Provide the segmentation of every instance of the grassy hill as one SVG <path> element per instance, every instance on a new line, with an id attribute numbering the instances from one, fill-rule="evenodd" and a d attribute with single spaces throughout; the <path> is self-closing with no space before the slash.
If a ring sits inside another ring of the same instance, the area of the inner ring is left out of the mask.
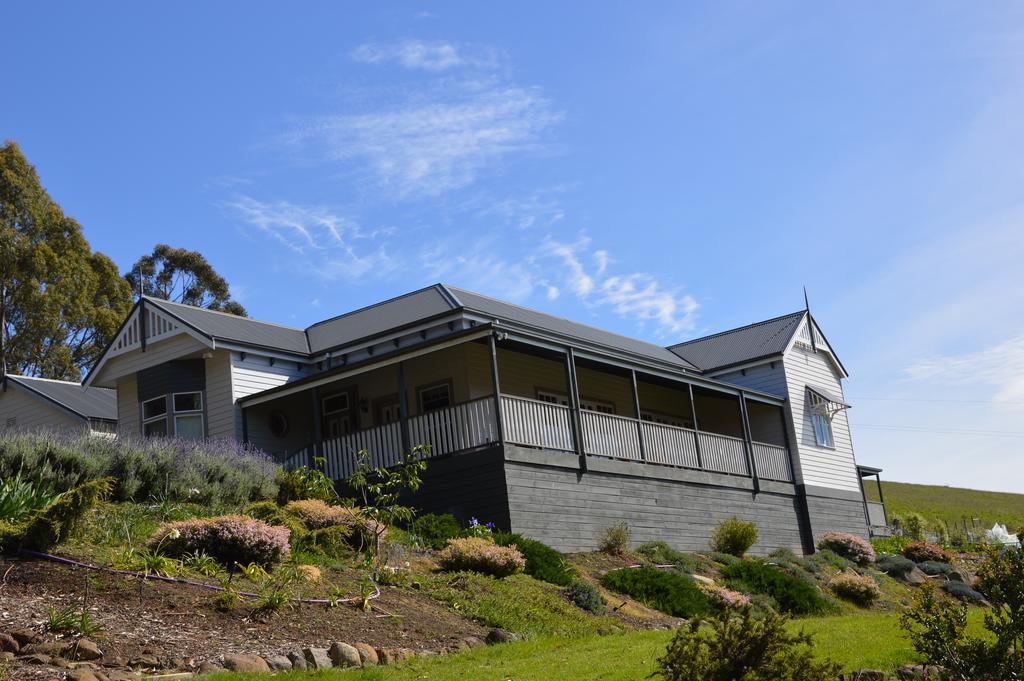
<path id="1" fill-rule="evenodd" d="M 979 524 L 990 528 L 995 521 L 1006 524 L 1012 533 L 1024 525 L 1024 494 L 981 491 L 962 488 L 883 481 L 882 485 L 887 509 L 890 516 L 910 512 L 917 512 L 929 519 L 943 520 L 951 524 L 961 524 L 965 519 L 977 518 Z M 877 500 L 877 490 L 874 484 L 865 480 L 865 490 L 869 499 Z"/>

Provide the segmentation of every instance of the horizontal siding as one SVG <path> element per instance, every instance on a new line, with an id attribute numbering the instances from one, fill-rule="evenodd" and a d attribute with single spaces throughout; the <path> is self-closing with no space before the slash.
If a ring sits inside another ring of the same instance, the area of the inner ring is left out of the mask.
<path id="1" fill-rule="evenodd" d="M 240 425 L 236 413 L 237 409 L 233 400 L 232 379 L 231 352 L 222 349 L 214 352 L 212 357 L 205 360 L 207 436 L 212 437 L 240 438 Z"/>
<path id="2" fill-rule="evenodd" d="M 86 428 L 86 422 L 43 398 L 38 396 L 10 380 L 6 391 L 0 392 L 0 427 L 6 427 L 10 419 L 14 420 L 12 426 L 19 429 L 34 430 L 44 429 L 59 432 L 83 432 Z"/>
<path id="3" fill-rule="evenodd" d="M 271 366 L 271 359 L 264 356 L 248 354 L 242 360 L 242 354 L 234 352 L 231 355 L 231 372 L 232 394 L 235 401 L 244 397 L 286 384 L 310 374 L 309 370 L 300 370 L 295 362 L 291 361 L 275 360 Z"/>
<path id="4" fill-rule="evenodd" d="M 807 387 L 814 387 L 842 397 L 843 391 L 840 378 L 830 360 L 825 355 L 813 353 L 797 343 L 786 355 L 784 361 L 788 391 L 789 406 L 792 412 L 795 437 L 799 456 L 799 466 L 803 483 L 810 485 L 856 492 L 860 490 L 847 414 L 845 409 L 834 416 L 832 426 L 835 448 L 831 449 L 818 446 L 816 442 L 806 392 Z"/>
<path id="5" fill-rule="evenodd" d="M 208 349 L 203 344 L 187 334 L 179 334 L 147 345 L 146 351 L 137 350 L 111 358 L 104 366 L 94 380 L 94 384 L 101 387 L 115 387 L 116 380 L 136 373 L 141 370 L 159 365 L 172 360 Z"/>
<path id="6" fill-rule="evenodd" d="M 767 363 L 737 371 L 730 371 L 725 373 L 712 375 L 715 379 L 763 392 L 783 397 L 787 396 L 786 376 L 782 360 Z"/>
<path id="7" fill-rule="evenodd" d="M 117 382 L 118 431 L 118 433 L 125 436 L 138 436 L 140 432 L 139 422 L 140 418 L 137 383 L 136 377 L 132 375 Z"/>

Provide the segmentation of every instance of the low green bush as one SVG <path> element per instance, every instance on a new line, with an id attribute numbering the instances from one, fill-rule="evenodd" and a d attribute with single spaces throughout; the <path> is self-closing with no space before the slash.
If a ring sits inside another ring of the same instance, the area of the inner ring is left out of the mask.
<path id="1" fill-rule="evenodd" d="M 898 535 L 893 535 L 889 537 L 875 537 L 870 540 L 876 555 L 887 554 L 902 554 L 903 549 L 914 540 Z"/>
<path id="2" fill-rule="evenodd" d="M 15 475 L 7 478 L 0 478 L 0 521 L 16 523 L 25 519 L 55 502 L 61 496 L 49 487 L 39 482 L 35 482 L 22 476 L 22 472 L 18 471 Z"/>
<path id="3" fill-rule="evenodd" d="M 727 553 L 717 552 L 712 552 L 710 556 L 714 563 L 724 566 L 728 566 L 741 561 L 742 559 Z"/>
<path id="4" fill-rule="evenodd" d="M 82 529 L 88 514 L 110 495 L 115 483 L 112 478 L 100 478 L 83 483 L 66 492 L 50 505 L 18 523 L 10 523 L 0 520 L 0 551 L 22 548 L 44 551 L 71 538 Z"/>
<path id="5" fill-rule="evenodd" d="M 681 571 L 690 574 L 700 571 L 708 572 L 711 567 L 711 561 L 704 557 L 696 554 L 680 552 L 672 548 L 664 541 L 654 541 L 643 544 L 636 549 L 636 553 L 655 565 L 672 565 Z"/>
<path id="6" fill-rule="evenodd" d="M 598 615 L 604 614 L 605 610 L 604 601 L 598 588 L 590 582 L 580 579 L 576 579 L 565 588 L 566 597 L 577 606 L 582 609 L 593 614 Z"/>
<path id="7" fill-rule="evenodd" d="M 758 531 L 756 523 L 741 520 L 735 515 L 718 524 L 710 541 L 710 546 L 713 551 L 723 553 L 742 558 L 749 549 L 756 543 L 758 536 Z"/>
<path id="8" fill-rule="evenodd" d="M 793 614 L 823 614 L 831 608 L 829 602 L 815 586 L 776 567 L 759 560 L 745 560 L 727 566 L 722 572 L 729 587 L 742 592 L 767 594 L 776 601 L 783 612 Z"/>
<path id="9" fill-rule="evenodd" d="M 451 514 L 425 514 L 417 517 L 409 526 L 409 531 L 418 537 L 429 547 L 436 550 L 440 550 L 444 548 L 449 540 L 460 536 L 462 531 L 461 525 L 456 517 Z"/>
<path id="10" fill-rule="evenodd" d="M 499 546 L 489 539 L 474 537 L 468 537 L 450 540 L 447 547 L 439 553 L 438 562 L 442 569 L 449 572 L 469 571 L 497 577 L 504 577 L 524 570 L 526 561 L 518 549 L 513 546 Z"/>
<path id="11" fill-rule="evenodd" d="M 680 617 L 693 617 L 709 612 L 711 608 L 707 597 L 691 578 L 677 572 L 667 571 L 645 566 L 638 568 L 624 568 L 611 571 L 602 576 L 601 583 L 607 588 L 625 594 L 646 605 L 673 616 Z"/>
<path id="12" fill-rule="evenodd" d="M 501 532 L 493 533 L 493 541 L 500 546 L 516 546 L 526 560 L 525 573 L 539 580 L 560 586 L 567 586 L 573 583 L 577 577 L 576 572 L 561 553 L 539 541 L 523 537 L 517 534 Z"/>
<path id="13" fill-rule="evenodd" d="M 865 575 L 859 575 L 853 572 L 845 572 L 837 575 L 830 581 L 829 586 L 836 595 L 863 607 L 868 607 L 882 595 L 879 585 L 872 577 Z"/>
<path id="14" fill-rule="evenodd" d="M 302 543 L 303 548 L 315 554 L 329 558 L 339 558 L 351 554 L 353 549 L 353 529 L 346 525 L 336 525 L 314 530 L 309 533 L 307 538 Z"/>
<path id="15" fill-rule="evenodd" d="M 305 541 L 310 533 L 300 519 L 288 513 L 274 502 L 268 501 L 261 501 L 246 506 L 243 510 L 243 515 L 265 522 L 270 525 L 288 528 L 290 532 L 289 537 L 289 542 L 292 549 L 297 549 L 303 546 Z"/>
<path id="16" fill-rule="evenodd" d="M 599 550 L 612 555 L 621 555 L 627 552 L 630 547 L 631 532 L 627 523 L 623 521 L 602 530 L 600 535 Z"/>
<path id="17" fill-rule="evenodd" d="M 278 503 L 283 506 L 291 501 L 312 499 L 328 502 L 337 501 L 338 497 L 333 481 L 319 469 L 303 466 L 285 471 L 280 469 L 276 476 L 276 482 L 278 486 L 277 497 Z M 317 459 L 318 463 L 322 465 L 324 459 Z"/>

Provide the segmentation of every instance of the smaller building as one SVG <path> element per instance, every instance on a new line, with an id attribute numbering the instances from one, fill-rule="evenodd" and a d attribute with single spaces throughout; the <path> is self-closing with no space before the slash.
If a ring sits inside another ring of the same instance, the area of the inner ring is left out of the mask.
<path id="1" fill-rule="evenodd" d="M 116 433 L 117 423 L 117 399 L 115 390 L 93 387 L 85 387 L 78 383 L 15 375 L 5 375 L 0 380 L 0 428 L 27 430 L 44 430 L 77 434 L 85 432 L 96 434 L 112 435 Z"/>

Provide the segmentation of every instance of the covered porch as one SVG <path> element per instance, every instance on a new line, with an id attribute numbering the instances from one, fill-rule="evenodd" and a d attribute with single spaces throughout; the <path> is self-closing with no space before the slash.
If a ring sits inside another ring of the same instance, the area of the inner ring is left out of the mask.
<path id="1" fill-rule="evenodd" d="M 892 533 L 889 528 L 888 520 L 880 478 L 881 469 L 869 466 L 858 465 L 857 467 L 862 493 L 864 497 L 865 515 L 870 533 L 874 536 L 888 536 Z M 870 481 L 868 485 L 864 485 L 866 480 Z"/>
<path id="2" fill-rule="evenodd" d="M 586 470 L 588 460 L 600 458 L 713 472 L 753 479 L 790 482 L 794 481 L 781 399 L 692 376 L 582 351 L 481 329 L 459 341 L 388 357 L 362 367 L 334 369 L 334 376 L 313 376 L 289 389 L 256 396 L 242 404 L 244 438 L 275 454 L 287 465 L 307 465 L 316 457 L 324 457 L 327 475 L 339 480 L 353 472 L 357 451 L 368 449 L 375 465 L 388 466 L 415 445 L 429 445 L 431 458 L 500 446 L 515 446 L 542 451 L 554 457 L 577 457 L 580 469 Z"/>

